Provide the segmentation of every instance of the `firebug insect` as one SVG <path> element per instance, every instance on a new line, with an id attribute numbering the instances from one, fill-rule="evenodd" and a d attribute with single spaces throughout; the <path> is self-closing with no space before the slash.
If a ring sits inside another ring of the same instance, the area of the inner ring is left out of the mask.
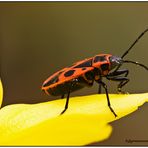
<path id="1" fill-rule="evenodd" d="M 111 106 L 109 98 L 107 86 L 102 80 L 103 76 L 104 77 L 109 80 L 118 81 L 119 83 L 117 86 L 118 92 L 122 93 L 121 88 L 130 81 L 127 77 L 129 73 L 129 69 L 119 69 L 122 65 L 124 63 L 130 63 L 141 66 L 147 70 L 148 70 L 148 67 L 138 62 L 136 62 L 129 60 L 124 60 L 124 58 L 132 48 L 145 33 L 148 32 L 148 29 L 147 29 L 141 33 L 138 37 L 131 45 L 123 54 L 121 57 L 114 56 L 110 54 L 99 54 L 87 59 L 74 63 L 72 66 L 64 68 L 61 70 L 57 72 L 52 75 L 45 81 L 44 82 L 42 86 L 42 90 L 44 90 L 46 94 L 56 96 L 61 96 L 61 98 L 64 98 L 64 95 L 67 94 L 67 98 L 64 110 L 60 113 L 62 114 L 67 110 L 68 106 L 69 99 L 70 93 L 80 89 L 86 86 L 92 86 L 95 80 L 99 85 L 98 93 L 101 93 L 101 86 L 105 89 L 108 106 L 111 111 L 114 115 L 116 117 L 117 115 Z"/>

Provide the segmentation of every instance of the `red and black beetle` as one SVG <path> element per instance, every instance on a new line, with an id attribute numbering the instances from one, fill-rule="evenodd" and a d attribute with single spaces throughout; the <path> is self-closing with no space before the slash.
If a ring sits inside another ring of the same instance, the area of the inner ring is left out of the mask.
<path id="1" fill-rule="evenodd" d="M 46 94 L 56 96 L 61 96 L 61 98 L 64 98 L 64 95 L 67 94 L 67 98 L 64 110 L 60 113 L 62 114 L 66 111 L 68 107 L 69 97 L 70 93 L 80 89 L 86 86 L 92 86 L 95 80 L 99 85 L 99 88 L 98 93 L 101 93 L 101 86 L 105 89 L 107 100 L 108 106 L 115 117 L 117 116 L 114 110 L 112 109 L 109 98 L 107 86 L 102 80 L 103 76 L 109 80 L 118 81 L 119 83 L 117 87 L 118 88 L 118 92 L 122 93 L 121 89 L 123 86 L 129 82 L 129 80 L 127 77 L 129 70 L 127 69 L 119 69 L 123 63 L 130 63 L 138 65 L 148 70 L 148 67 L 140 63 L 129 60 L 123 60 L 123 59 L 138 41 L 148 30 L 147 28 L 145 31 L 140 34 L 140 35 L 126 51 L 121 57 L 114 56 L 110 54 L 99 54 L 93 57 L 74 63 L 72 66 L 64 68 L 50 76 L 43 84 L 42 86 L 42 90 L 44 90 Z"/>

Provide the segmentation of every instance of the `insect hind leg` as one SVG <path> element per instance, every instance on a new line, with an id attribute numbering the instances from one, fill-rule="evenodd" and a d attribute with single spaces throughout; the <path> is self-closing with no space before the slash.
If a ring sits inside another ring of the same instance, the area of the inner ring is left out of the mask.
<path id="1" fill-rule="evenodd" d="M 70 89 L 67 95 L 65 107 L 64 110 L 59 114 L 61 115 L 68 109 L 69 99 L 70 93 Z"/>
<path id="2" fill-rule="evenodd" d="M 75 80 L 71 82 L 67 95 L 66 101 L 64 109 L 60 114 L 61 116 L 64 112 L 65 114 L 65 112 L 68 108 L 69 103 L 70 93 L 75 83 L 76 85 L 77 81 Z M 64 94 L 62 96 L 64 99 Z"/>

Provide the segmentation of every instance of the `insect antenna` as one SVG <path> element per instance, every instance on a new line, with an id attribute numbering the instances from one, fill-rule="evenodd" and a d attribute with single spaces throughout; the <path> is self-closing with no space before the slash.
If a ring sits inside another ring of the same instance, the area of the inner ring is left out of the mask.
<path id="1" fill-rule="evenodd" d="M 128 53 L 132 48 L 139 40 L 148 30 L 148 28 L 142 32 L 138 37 L 131 45 L 125 52 L 121 57 L 123 59 Z"/>
<path id="2" fill-rule="evenodd" d="M 142 67 L 146 69 L 147 71 L 148 69 L 148 67 L 143 64 L 141 64 L 141 63 L 128 60 L 124 60 L 123 63 L 131 63 Z"/>
<path id="3" fill-rule="evenodd" d="M 148 28 L 144 30 L 138 37 L 131 45 L 123 54 L 121 57 L 123 59 L 129 52 L 139 40 L 147 31 L 148 33 Z M 116 71 L 120 68 L 122 64 L 121 64 L 114 70 Z M 140 64 L 142 67 L 146 67 L 147 66 L 142 66 L 144 64 Z M 132 60 L 131 62 L 127 62 L 130 63 L 134 63 Z M 136 63 L 136 62 L 135 61 L 135 63 Z M 137 65 L 138 65 L 138 64 L 137 63 Z"/>

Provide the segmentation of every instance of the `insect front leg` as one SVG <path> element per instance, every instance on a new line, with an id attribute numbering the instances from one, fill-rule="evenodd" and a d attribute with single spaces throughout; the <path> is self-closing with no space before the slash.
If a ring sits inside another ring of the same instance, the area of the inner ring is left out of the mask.
<path id="1" fill-rule="evenodd" d="M 107 102 L 109 108 L 116 118 L 117 116 L 117 115 L 111 106 L 111 105 L 108 93 L 107 85 L 103 82 L 101 80 L 97 80 L 99 81 L 95 81 L 102 86 L 105 90 L 106 94 Z"/>
<path id="2" fill-rule="evenodd" d="M 118 92 L 121 93 L 125 93 L 123 92 L 122 92 L 121 88 L 126 85 L 129 81 L 129 79 L 127 77 L 128 73 L 129 75 L 129 70 L 127 69 L 123 69 L 121 70 L 117 70 L 107 75 L 106 78 L 109 80 L 116 81 L 120 82 L 117 87 Z M 123 74 L 124 74 L 126 75 L 123 76 L 119 76 Z"/>
<path id="3" fill-rule="evenodd" d="M 126 93 L 122 91 L 121 88 L 130 81 L 129 80 L 129 79 L 125 77 L 121 77 L 117 76 L 119 77 L 115 77 L 109 80 L 118 81 L 120 82 L 117 87 L 118 92 L 121 93 Z"/>
<path id="4" fill-rule="evenodd" d="M 125 74 L 125 76 L 126 78 L 129 73 L 129 70 L 127 69 L 119 69 L 121 70 L 117 70 L 112 72 L 107 75 L 107 77 L 110 76 L 108 77 L 114 76 L 118 76 L 124 74 Z"/>

